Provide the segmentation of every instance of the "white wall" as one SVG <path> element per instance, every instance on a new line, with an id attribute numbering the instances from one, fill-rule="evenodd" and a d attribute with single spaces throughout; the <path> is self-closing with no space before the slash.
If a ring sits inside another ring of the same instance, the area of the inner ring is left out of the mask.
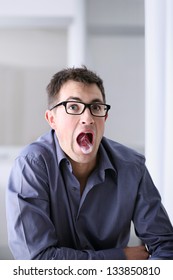
<path id="1" fill-rule="evenodd" d="M 87 59 L 86 64 L 99 73 L 104 80 L 107 96 L 107 102 L 111 104 L 110 118 L 107 123 L 106 135 L 112 138 L 143 151 L 144 149 L 144 34 L 143 30 L 144 26 L 144 12 L 143 1 L 135 0 L 131 1 L 125 0 L 109 0 L 109 6 L 106 0 L 87 0 L 87 8 L 86 12 L 88 33 L 87 44 Z M 48 128 L 43 116 L 46 105 L 46 97 L 45 88 L 54 72 L 67 65 L 67 51 L 68 39 L 67 28 L 60 26 L 50 28 L 38 27 L 36 23 L 35 29 L 27 20 L 27 23 L 23 20 L 27 26 L 16 27 L 0 25 L 0 41 L 1 45 L 0 58 L 0 93 L 4 98 L 4 102 L 0 104 L 0 114 L 4 116 L 0 120 L 0 133 L 1 131 L 0 145 L 26 144 L 34 139 Z M 4 126 L 4 118 L 7 122 Z"/>
<path id="2" fill-rule="evenodd" d="M 0 93 L 3 98 L 3 102 L 0 103 L 0 130 L 1 132 L 0 145 L 23 145 L 36 138 L 41 133 L 48 129 L 48 127 L 44 119 L 44 113 L 47 106 L 47 101 L 45 89 L 53 73 L 62 67 L 66 64 L 66 33 L 63 31 L 54 31 L 36 30 L 0 29 L 1 50 L 0 55 Z"/>
<path id="3" fill-rule="evenodd" d="M 45 17 L 43 16 L 48 17 L 48 16 L 53 17 L 61 17 L 63 14 L 63 17 L 73 17 L 74 11 L 74 6 L 75 0 L 48 0 L 50 1 L 44 0 L 24 0 L 26 1 L 20 0 L 15 0 L 15 5 L 13 0 L 0 0 L 0 7 L 1 5 L 0 13 L 0 17 L 12 18 L 27 17 Z"/>
<path id="4" fill-rule="evenodd" d="M 27 10 L 30 16 L 26 16 L 26 10 L 22 1 L 15 1 L 15 15 L 10 15 L 14 10 L 3 9 L 2 2 L 10 4 L 9 1 L 0 1 L 0 95 L 1 99 L 0 106 L 0 144 L 1 148 L 0 165 L 0 182 L 1 214 L 0 221 L 1 227 L 0 238 L 0 258 L 11 258 L 7 245 L 5 214 L 5 190 L 11 165 L 16 153 L 20 147 L 32 141 L 49 128 L 44 119 L 44 112 L 46 108 L 46 94 L 45 89 L 52 75 L 67 64 L 67 53 L 68 37 L 67 26 L 73 18 L 74 10 L 74 0 L 70 2 L 69 9 L 59 8 L 65 1 L 53 1 L 52 9 L 48 11 L 48 16 L 46 16 L 46 4 L 41 6 L 41 10 L 37 7 L 32 17 L 32 9 Z M 143 0 L 86 0 L 87 38 L 87 55 L 86 64 L 98 73 L 104 80 L 107 97 L 107 101 L 112 107 L 109 118 L 107 122 L 106 135 L 111 138 L 126 144 L 143 152 L 144 148 L 144 5 Z M 33 5 L 37 2 L 29 0 L 26 5 Z M 21 10 L 17 7 L 19 3 L 23 6 Z M 3 243 L 6 249 L 1 250 Z M 57 15 L 61 11 L 62 18 Z M 14 7 L 13 1 L 10 7 Z"/>

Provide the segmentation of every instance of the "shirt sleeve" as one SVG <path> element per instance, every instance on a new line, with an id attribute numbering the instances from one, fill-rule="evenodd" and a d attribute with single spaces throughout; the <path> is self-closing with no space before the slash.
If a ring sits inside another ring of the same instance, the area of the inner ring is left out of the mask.
<path id="1" fill-rule="evenodd" d="M 61 247 L 59 244 L 54 225 L 51 218 L 50 201 L 50 196 L 48 180 L 48 174 L 47 176 L 43 160 L 36 159 L 30 156 L 20 157 L 16 160 L 10 175 L 6 198 L 7 218 L 7 222 L 9 245 L 15 259 L 42 259 L 47 260 L 54 259 L 65 260 L 72 259 L 70 260 L 98 259 L 126 259 L 122 249 L 113 248 L 111 249 L 97 251 L 89 250 L 76 250 L 71 248 Z"/>
<path id="2" fill-rule="evenodd" d="M 160 195 L 152 180 L 147 168 L 145 168 L 142 179 L 140 183 L 138 194 L 136 201 L 136 205 L 133 219 L 136 232 L 137 235 L 143 242 L 147 247 L 150 254 L 150 259 L 173 259 L 173 228 L 170 221 L 166 211 L 163 206 Z"/>

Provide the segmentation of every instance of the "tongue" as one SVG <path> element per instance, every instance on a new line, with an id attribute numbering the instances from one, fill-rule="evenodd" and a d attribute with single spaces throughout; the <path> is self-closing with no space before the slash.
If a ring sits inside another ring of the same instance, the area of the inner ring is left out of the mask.
<path id="1" fill-rule="evenodd" d="M 90 136 L 85 133 L 82 133 L 78 136 L 77 141 L 80 147 L 82 152 L 85 154 L 87 154 L 91 152 L 92 150 L 93 145 L 91 143 L 89 137 Z"/>

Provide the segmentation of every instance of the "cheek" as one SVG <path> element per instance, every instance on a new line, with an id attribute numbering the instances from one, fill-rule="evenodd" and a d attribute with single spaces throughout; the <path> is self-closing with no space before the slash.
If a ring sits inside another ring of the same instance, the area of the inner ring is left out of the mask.
<path id="1" fill-rule="evenodd" d="M 71 140 L 71 138 L 73 134 L 74 128 L 75 130 L 75 125 L 73 121 L 68 118 L 63 118 L 63 117 L 59 119 L 56 126 L 56 132 L 58 139 L 64 142 L 68 142 L 68 144 Z"/>
<path id="2" fill-rule="evenodd" d="M 103 134 L 104 133 L 105 125 L 105 121 L 101 120 L 100 119 L 100 123 L 99 121 L 97 125 L 97 130 L 99 134 Z"/>

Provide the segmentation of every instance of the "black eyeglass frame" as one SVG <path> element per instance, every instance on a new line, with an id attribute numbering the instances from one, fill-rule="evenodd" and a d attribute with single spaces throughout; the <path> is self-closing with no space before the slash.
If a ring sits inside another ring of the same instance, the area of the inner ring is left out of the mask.
<path id="1" fill-rule="evenodd" d="M 80 101 L 76 101 L 70 100 L 68 101 L 63 101 L 55 105 L 49 109 L 50 111 L 62 105 L 65 107 L 65 110 L 67 114 L 74 115 L 80 115 L 84 112 L 86 108 L 89 108 L 91 115 L 95 116 L 96 117 L 105 117 L 110 109 L 111 107 L 112 106 L 104 103 L 95 102 L 93 103 L 87 103 L 89 104 Z M 72 102 L 79 104 L 83 104 L 84 106 L 84 110 L 83 108 L 82 112 L 78 113 L 69 113 L 67 110 L 66 105 L 69 103 L 74 103 Z M 91 107 L 91 106 L 96 105 L 98 104 L 99 105 L 104 105 L 106 107 L 105 114 L 100 116 L 98 115 L 93 114 Z"/>

